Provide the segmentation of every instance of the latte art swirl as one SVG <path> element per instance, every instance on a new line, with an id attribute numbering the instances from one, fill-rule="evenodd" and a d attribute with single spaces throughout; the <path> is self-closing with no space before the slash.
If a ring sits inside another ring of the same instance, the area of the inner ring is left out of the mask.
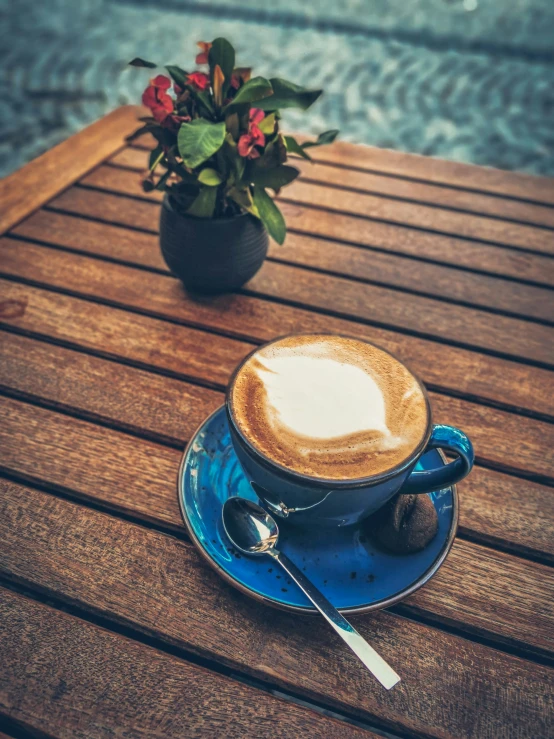
<path id="1" fill-rule="evenodd" d="M 312 477 L 328 479 L 355 479 L 383 473 L 405 461 L 422 442 L 428 425 L 428 409 L 422 387 L 407 368 L 387 353 L 363 341 L 332 335 L 291 336 L 263 347 L 249 358 L 238 372 L 231 390 L 231 403 L 234 420 L 243 434 L 256 449 L 273 461 L 295 471 Z"/>

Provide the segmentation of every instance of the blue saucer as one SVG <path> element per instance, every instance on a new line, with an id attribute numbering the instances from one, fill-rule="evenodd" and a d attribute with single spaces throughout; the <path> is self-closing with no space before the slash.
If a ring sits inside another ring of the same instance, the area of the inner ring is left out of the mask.
<path id="1" fill-rule="evenodd" d="M 279 548 L 297 564 L 338 609 L 344 612 L 366 612 L 390 606 L 414 592 L 432 577 L 445 559 L 453 542 L 457 526 L 458 504 L 456 488 L 452 487 L 429 494 L 437 511 L 439 524 L 437 536 L 422 552 L 406 555 L 396 555 L 384 551 L 374 544 L 364 530 L 364 524 L 347 528 L 308 532 L 279 521 L 280 535 Z M 193 437 L 184 453 L 178 480 L 178 493 L 181 510 L 188 532 L 201 553 L 225 580 L 247 594 L 268 604 L 288 610 L 316 613 L 314 608 L 300 590 L 270 558 L 250 558 L 235 551 L 224 533 L 221 517 L 222 506 L 226 499 L 236 495 L 259 502 L 240 466 L 231 443 L 225 411 L 222 406 L 205 420 Z M 423 456 L 418 464 L 423 469 L 434 467 L 443 459 L 434 449 Z"/>

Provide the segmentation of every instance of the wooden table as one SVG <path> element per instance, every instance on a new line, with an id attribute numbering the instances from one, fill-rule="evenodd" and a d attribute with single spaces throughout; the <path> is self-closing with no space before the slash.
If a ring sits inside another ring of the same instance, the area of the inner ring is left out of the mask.
<path id="1" fill-rule="evenodd" d="M 553 387 L 554 181 L 340 143 L 317 151 L 318 164 L 299 163 L 304 176 L 279 198 L 290 229 L 285 247 L 273 246 L 262 270 L 240 293 L 193 301 L 167 272 L 157 244 L 158 203 L 139 189 L 145 150 L 124 147 L 124 136 L 135 129 L 136 109 L 123 107 L 7 178 L 1 186 L 0 300 L 0 507 L 0 722 L 7 735 L 50 737 L 371 737 L 381 732 L 404 737 L 545 737 L 553 735 L 554 576 Z M 402 675 L 402 683 L 389 693 L 381 689 L 322 622 L 269 610 L 230 588 L 210 570 L 187 539 L 179 514 L 175 481 L 182 448 L 200 421 L 220 404 L 232 367 L 256 344 L 290 331 L 338 331 L 370 339 L 404 358 L 429 386 L 435 421 L 457 424 L 473 438 L 479 463 L 462 485 L 460 533 L 445 565 L 429 584 L 398 607 L 352 620 Z"/>

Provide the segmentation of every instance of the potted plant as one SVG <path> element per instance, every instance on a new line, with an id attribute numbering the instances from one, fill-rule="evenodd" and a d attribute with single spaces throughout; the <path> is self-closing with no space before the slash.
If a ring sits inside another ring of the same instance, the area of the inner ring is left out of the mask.
<path id="1" fill-rule="evenodd" d="M 147 173 L 143 182 L 144 191 L 165 190 L 160 219 L 160 243 L 163 256 L 172 273 L 181 279 L 189 290 L 215 292 L 239 288 L 259 270 L 267 253 L 269 235 L 279 244 L 283 243 L 286 230 L 284 219 L 268 190 L 276 192 L 299 176 L 299 170 L 285 163 L 290 153 L 310 160 L 309 147 L 333 142 L 338 131 L 326 131 L 315 141 L 300 143 L 291 136 L 283 136 L 279 129 L 280 109 L 292 107 L 307 109 L 320 95 L 322 90 L 309 90 L 279 78 L 252 77 L 250 68 L 235 67 L 235 50 L 225 38 L 217 38 L 211 43 L 200 42 L 196 63 L 207 69 L 188 72 L 177 66 L 165 66 L 169 77 L 161 74 L 151 80 L 142 97 L 143 104 L 151 110 L 151 116 L 140 119 L 144 125 L 129 138 L 134 139 L 146 133 L 153 135 L 158 145 L 150 152 Z M 138 58 L 129 63 L 136 67 L 156 68 L 154 63 Z"/>

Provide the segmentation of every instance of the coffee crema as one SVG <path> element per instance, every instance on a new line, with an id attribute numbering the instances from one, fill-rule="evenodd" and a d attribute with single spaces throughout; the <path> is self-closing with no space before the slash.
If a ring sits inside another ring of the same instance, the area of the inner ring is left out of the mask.
<path id="1" fill-rule="evenodd" d="M 274 462 L 301 474 L 316 478 L 350 480 L 382 474 L 406 461 L 423 441 L 428 425 L 428 407 L 421 385 L 405 366 L 383 350 L 360 340 L 334 335 L 305 335 L 287 337 L 263 347 L 251 356 L 238 371 L 230 392 L 233 419 L 244 436 L 257 451 Z"/>

